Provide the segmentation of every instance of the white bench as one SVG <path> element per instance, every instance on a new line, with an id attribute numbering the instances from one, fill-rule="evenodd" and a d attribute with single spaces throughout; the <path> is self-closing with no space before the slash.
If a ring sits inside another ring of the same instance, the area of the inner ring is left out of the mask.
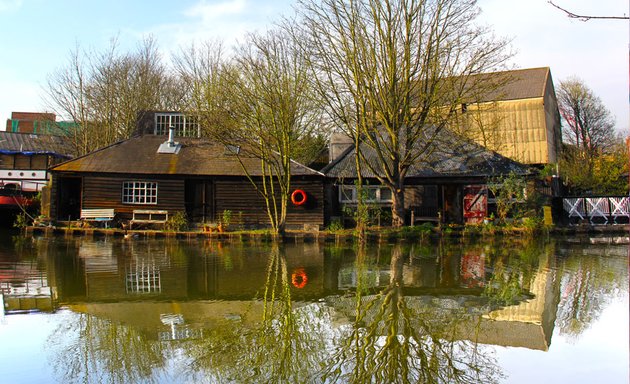
<path id="1" fill-rule="evenodd" d="M 130 223 L 131 227 L 135 224 L 165 224 L 168 220 L 168 210 L 151 210 L 137 209 L 132 212 L 132 219 Z"/>
<path id="2" fill-rule="evenodd" d="M 86 221 L 90 221 L 103 222 L 107 229 L 109 223 L 114 219 L 115 214 L 115 210 L 113 209 L 97 208 L 99 209 L 81 209 L 80 219 Z"/>

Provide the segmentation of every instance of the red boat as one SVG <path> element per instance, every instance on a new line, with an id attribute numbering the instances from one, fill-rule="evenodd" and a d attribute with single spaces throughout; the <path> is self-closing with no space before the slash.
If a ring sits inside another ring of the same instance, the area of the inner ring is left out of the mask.
<path id="1" fill-rule="evenodd" d="M 18 190 L 14 188 L 0 188 L 0 210 L 25 210 L 31 207 L 37 201 L 34 198 L 35 193 L 31 192 L 26 192 Z"/>

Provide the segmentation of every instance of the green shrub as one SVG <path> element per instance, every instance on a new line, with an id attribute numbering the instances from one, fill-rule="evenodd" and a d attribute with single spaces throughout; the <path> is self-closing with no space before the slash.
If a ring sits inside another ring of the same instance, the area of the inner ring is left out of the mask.
<path id="1" fill-rule="evenodd" d="M 327 228 L 329 232 L 337 232 L 343 230 L 344 228 L 342 221 L 340 219 L 336 219 L 331 221 Z"/>
<path id="2" fill-rule="evenodd" d="M 222 214 L 221 222 L 225 227 L 229 226 L 231 222 L 232 214 L 231 210 L 224 210 Z"/>
<path id="3" fill-rule="evenodd" d="M 170 216 L 165 225 L 165 229 L 168 231 L 182 231 L 188 229 L 188 224 L 187 217 L 185 212 L 177 212 Z"/>
<path id="4" fill-rule="evenodd" d="M 543 222 L 540 218 L 534 217 L 525 217 L 520 221 L 522 221 L 522 225 L 526 232 L 527 233 L 532 234 L 536 232 L 542 228 L 543 226 Z"/>
<path id="5" fill-rule="evenodd" d="M 26 213 L 21 213 L 17 215 L 15 220 L 13 224 L 13 227 L 20 229 L 22 229 L 29 225 L 29 219 Z"/>

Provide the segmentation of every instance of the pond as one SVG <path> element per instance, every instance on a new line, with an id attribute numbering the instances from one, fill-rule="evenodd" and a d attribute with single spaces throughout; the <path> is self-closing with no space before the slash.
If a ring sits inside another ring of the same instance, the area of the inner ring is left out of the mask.
<path id="1" fill-rule="evenodd" d="M 63 237 L 44 238 L 15 236 L 0 234 L 0 286 L 4 308 L 0 321 L 0 382 L 15 383 L 366 383 L 428 383 L 563 383 L 628 383 L 628 244 L 614 244 L 602 239 L 580 241 L 555 238 L 535 239 L 427 240 L 409 243 L 357 245 L 313 242 L 284 243 L 188 240 Z"/>

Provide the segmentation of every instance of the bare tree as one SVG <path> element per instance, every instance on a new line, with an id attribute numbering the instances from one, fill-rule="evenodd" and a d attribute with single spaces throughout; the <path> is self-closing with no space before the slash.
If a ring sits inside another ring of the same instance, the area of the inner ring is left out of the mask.
<path id="1" fill-rule="evenodd" d="M 508 56 L 505 52 L 508 42 L 494 37 L 487 28 L 476 25 L 475 20 L 479 12 L 475 1 L 452 0 L 301 0 L 298 10 L 304 35 L 309 37 L 304 44 L 311 52 L 315 68 L 315 73 L 330 113 L 351 136 L 362 140 L 375 150 L 377 163 L 361 158 L 361 164 L 370 169 L 380 182 L 391 190 L 393 198 L 392 208 L 393 226 L 404 225 L 404 181 L 409 169 L 432 150 L 431 144 L 447 125 L 470 91 L 484 86 L 482 79 L 473 75 L 501 68 Z M 471 87 L 471 79 L 477 79 L 475 86 Z"/>
<path id="2" fill-rule="evenodd" d="M 612 142 L 615 136 L 614 127 L 615 123 L 613 117 L 597 96 L 578 77 L 573 77 L 560 82 L 558 89 L 558 99 L 559 109 L 566 124 L 563 133 L 563 140 L 567 143 L 575 146 L 586 158 L 591 159 L 599 153 L 606 150 Z"/>
<path id="3" fill-rule="evenodd" d="M 261 181 L 249 175 L 250 180 L 264 199 L 272 229 L 278 233 L 282 233 L 285 227 L 288 198 L 291 192 L 292 158 L 303 153 L 303 139 L 314 134 L 320 126 L 319 115 L 307 77 L 309 76 L 308 63 L 302 51 L 285 35 L 279 30 L 272 30 L 264 34 L 249 34 L 236 53 L 234 66 L 225 70 L 225 77 L 228 81 L 224 87 L 224 95 L 229 98 L 228 113 L 234 121 L 231 132 L 222 131 L 218 139 L 242 147 L 239 156 L 249 156 L 260 160 Z"/>
<path id="4" fill-rule="evenodd" d="M 181 49 L 178 54 L 173 56 L 174 69 L 179 82 L 183 89 L 184 95 L 181 103 L 180 110 L 189 112 L 197 116 L 200 120 L 203 135 L 217 134 L 217 130 L 226 131 L 231 131 L 230 118 L 226 113 L 229 109 L 229 98 L 224 97 L 224 74 L 226 70 L 226 54 L 222 42 L 218 40 L 208 40 L 199 45 L 193 44 L 186 48 Z"/>
<path id="5" fill-rule="evenodd" d="M 84 154 L 117 141 L 130 137 L 135 130 L 138 112 L 145 110 L 174 108 L 182 97 L 178 85 L 162 63 L 156 42 L 148 37 L 140 44 L 135 52 L 120 54 L 116 39 L 112 40 L 111 46 L 104 52 L 86 52 L 77 48 L 71 54 L 67 67 L 60 69 L 49 76 L 47 91 L 50 106 L 61 116 L 72 119 L 78 127 L 75 131 L 70 133 L 78 154 Z"/>
<path id="6" fill-rule="evenodd" d="M 627 16 L 604 16 L 586 15 L 582 15 L 574 13 L 568 10 L 557 5 L 553 1 L 548 1 L 549 4 L 563 12 L 570 18 L 578 19 L 582 21 L 588 21 L 594 19 L 618 20 L 627 20 L 630 18 Z"/>
<path id="7" fill-rule="evenodd" d="M 87 90 L 89 74 L 78 46 L 70 53 L 67 66 L 58 70 L 49 76 L 47 92 L 49 98 L 48 103 L 53 107 L 57 114 L 78 123 L 83 122 L 78 129 L 74 129 L 68 132 L 76 155 L 87 153 L 91 149 L 90 139 L 93 135 L 94 126 L 90 123 L 91 119 L 90 104 Z"/>

